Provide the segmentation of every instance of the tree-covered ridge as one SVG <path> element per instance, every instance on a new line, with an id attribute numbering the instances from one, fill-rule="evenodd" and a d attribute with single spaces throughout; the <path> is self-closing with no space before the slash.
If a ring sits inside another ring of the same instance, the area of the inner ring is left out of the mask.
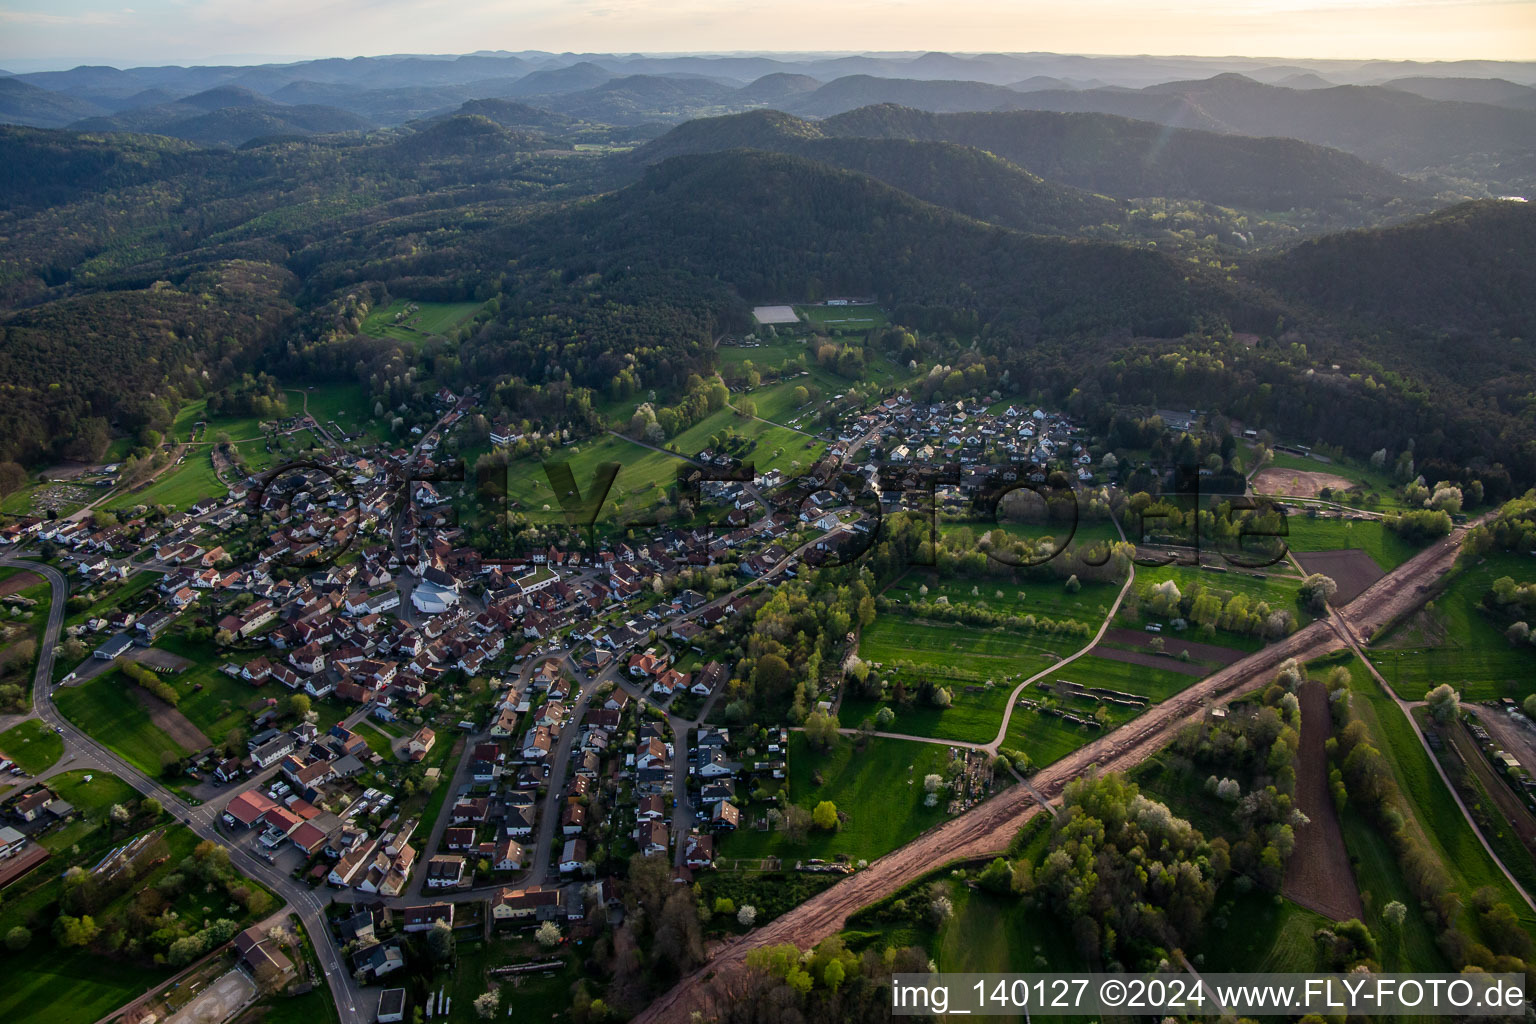
<path id="1" fill-rule="evenodd" d="M 116 420 L 131 432 L 147 427 L 162 431 L 170 422 L 182 398 L 202 393 L 208 379 L 229 379 L 261 344 L 279 337 L 292 310 L 288 297 L 295 281 L 287 271 L 269 264 L 231 263 L 190 275 L 179 288 L 163 281 L 142 289 L 80 295 L 0 318 L 0 380 L 5 398 L 0 404 L 0 460 L 32 461 L 61 455 L 90 459 L 99 458 L 107 445 L 109 422 Z"/>
<path id="2" fill-rule="evenodd" d="M 857 109 L 827 119 L 821 126 L 826 136 L 901 138 L 950 142 L 988 150 L 1050 180 L 1123 198 L 1154 196 L 1191 198 L 1259 209 L 1327 208 L 1350 203 L 1377 203 L 1425 196 L 1426 188 L 1343 152 L 1286 138 L 1256 138 L 1165 126 L 1104 114 L 1062 114 L 1042 110 L 940 114 L 887 104 Z"/>
<path id="3" fill-rule="evenodd" d="M 1488 200 L 1462 204 L 1392 228 L 1344 232 L 1304 242 L 1254 268 L 1273 287 L 1312 307 L 1367 323 L 1386 323 L 1421 334 L 1464 336 L 1487 333 L 1509 337 L 1536 337 L 1536 264 L 1530 257 L 1536 249 L 1536 208 L 1529 203 Z"/>

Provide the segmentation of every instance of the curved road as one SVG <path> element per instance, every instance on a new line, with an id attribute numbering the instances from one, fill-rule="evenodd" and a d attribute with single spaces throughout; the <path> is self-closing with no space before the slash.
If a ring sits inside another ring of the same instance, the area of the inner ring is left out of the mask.
<path id="1" fill-rule="evenodd" d="M 299 915 L 310 936 L 323 969 L 342 1024 L 363 1024 L 373 1018 L 372 1007 L 364 1011 L 359 1004 L 359 989 L 335 947 L 323 915 L 323 901 L 315 893 L 226 839 L 215 825 L 224 805 L 239 792 L 259 785 L 259 777 L 243 787 L 233 787 L 220 798 L 193 808 L 178 794 L 148 776 L 72 725 L 58 710 L 51 699 L 54 652 L 63 625 L 69 580 L 57 569 L 36 561 L 10 557 L 0 560 L 0 565 L 24 568 L 45 577 L 51 585 L 52 603 L 40 650 L 33 691 L 33 714 L 62 737 L 69 770 L 94 768 L 111 772 L 128 782 L 146 796 L 153 796 L 176 818 L 201 837 L 230 848 L 232 860 L 243 873 L 261 882 Z"/>

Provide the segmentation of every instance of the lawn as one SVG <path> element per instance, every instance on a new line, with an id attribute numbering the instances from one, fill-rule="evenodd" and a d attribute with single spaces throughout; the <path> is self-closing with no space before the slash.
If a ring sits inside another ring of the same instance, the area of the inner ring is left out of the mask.
<path id="1" fill-rule="evenodd" d="M 1498 577 L 1510 576 L 1518 583 L 1536 580 L 1536 561 L 1513 553 L 1496 552 L 1457 568 L 1448 576 L 1445 588 L 1421 616 L 1398 626 L 1372 647 L 1371 659 L 1404 699 L 1419 700 L 1428 689 L 1445 681 L 1458 689 L 1467 701 L 1511 696 L 1518 700 L 1533 690 L 1532 681 L 1536 679 L 1536 646 L 1511 644 L 1503 635 L 1503 627 L 1479 608 L 1480 599 Z"/>
<path id="2" fill-rule="evenodd" d="M 1303 513 L 1288 515 L 1286 544 L 1294 551 L 1305 552 L 1353 548 L 1363 550 L 1385 571 L 1391 571 L 1418 553 L 1423 547 L 1411 543 L 1385 527 L 1380 520 L 1347 520 L 1309 516 Z"/>
<path id="3" fill-rule="evenodd" d="M 161 573 L 148 570 L 140 570 L 94 602 L 84 610 L 67 614 L 64 625 L 67 627 L 84 623 L 93 618 L 102 617 L 122 606 L 136 596 L 160 581 Z M 99 585 L 92 588 L 92 592 L 100 592 L 103 588 Z"/>
<path id="4" fill-rule="evenodd" d="M 610 434 L 552 452 L 548 460 L 549 464 L 568 463 L 584 498 L 590 498 L 598 466 L 611 461 L 621 466 L 598 517 L 599 524 L 625 520 L 652 509 L 675 481 L 678 468 L 687 465 L 683 460 Z M 507 492 L 509 504 L 522 508 L 532 521 L 564 526 L 565 518 L 559 502 L 553 494 L 542 463 L 535 457 L 515 461 L 508 466 Z"/>
<path id="5" fill-rule="evenodd" d="M 861 751 L 846 736 L 828 753 L 814 751 L 801 733 L 793 733 L 790 741 L 788 795 L 794 803 L 811 810 L 822 800 L 830 800 L 850 818 L 841 830 L 833 832 L 812 829 L 804 845 L 789 845 L 783 832 L 758 831 L 747 821 L 764 813 L 761 805 L 749 805 L 744 814 L 742 828 L 725 839 L 720 853 L 727 857 L 759 858 L 771 855 L 781 856 L 787 864 L 804 858 L 830 858 L 842 853 L 854 860 L 872 860 L 899 847 L 946 818 L 944 806 L 924 807 L 923 779 L 928 773 L 942 773 L 949 760 L 949 748 L 938 744 L 880 738 L 870 739 Z M 813 779 L 819 772 L 822 782 L 818 786 Z"/>
<path id="6" fill-rule="evenodd" d="M 139 795 L 133 786 L 114 775 L 99 771 L 74 770 L 54 776 L 48 782 L 48 786 L 88 817 L 105 808 L 138 799 Z"/>
<path id="7" fill-rule="evenodd" d="M 562 969 L 546 974 L 526 975 L 516 979 L 503 975 L 493 984 L 487 972 L 492 967 L 530 960 L 561 959 L 542 950 L 530 950 L 527 941 L 494 938 L 489 942 L 462 932 L 456 944 L 456 968 L 452 982 L 447 986 L 451 1001 L 448 1021 L 471 1023 L 480 1019 L 473 1008 L 473 999 L 492 988 L 500 989 L 502 1010 L 492 1020 L 543 1021 L 567 1018 L 576 983 L 589 976 L 577 958 L 564 958 Z"/>
<path id="8" fill-rule="evenodd" d="M 168 751 L 179 757 L 188 753 L 152 722 L 149 716 L 130 691 L 132 685 L 115 670 L 77 686 L 60 687 L 55 694 L 55 704 L 74 725 L 104 744 L 151 777 L 157 777 L 161 770 L 161 753 Z"/>
<path id="9" fill-rule="evenodd" d="M 755 347 L 725 346 L 717 348 L 717 358 L 721 373 L 729 380 L 736 379 L 744 374 L 743 364 L 750 362 L 759 371 L 776 371 L 803 354 L 809 361 L 815 358 L 802 340 L 764 342 Z"/>
<path id="10" fill-rule="evenodd" d="M 0 751 L 12 759 L 28 774 L 35 775 L 47 769 L 57 762 L 63 752 L 62 739 L 38 719 L 29 719 L 0 734 Z"/>
<path id="11" fill-rule="evenodd" d="M 385 307 L 375 310 L 366 317 L 361 326 L 361 333 L 378 338 L 390 338 L 402 341 L 419 341 L 431 336 L 440 335 L 473 316 L 484 304 L 477 302 L 443 303 L 433 302 L 417 302 L 405 299 L 397 299 Z M 415 308 L 407 314 L 408 307 Z"/>
<path id="12" fill-rule="evenodd" d="M 371 724 L 366 722 L 361 722 L 354 727 L 354 731 L 363 737 L 371 750 L 389 761 L 394 759 L 391 739 Z"/>
<path id="13" fill-rule="evenodd" d="M 167 468 L 153 483 L 141 490 L 120 492 L 113 497 L 104 505 L 107 510 L 129 509 L 141 505 L 164 505 L 177 510 L 184 510 L 203 498 L 223 498 L 229 492 L 214 473 L 210 446 L 197 446 L 187 450 L 181 463 Z"/>
<path id="14" fill-rule="evenodd" d="M 1350 481 L 1367 492 L 1376 494 L 1379 500 L 1374 503 L 1368 503 L 1336 493 L 1332 499 L 1335 503 L 1384 510 L 1403 507 L 1396 495 L 1397 486 L 1387 473 L 1346 460 L 1333 460 L 1326 462 L 1313 458 L 1276 451 L 1264 466 L 1303 471 L 1331 473 Z M 1245 458 L 1245 464 L 1251 464 L 1251 460 Z"/>

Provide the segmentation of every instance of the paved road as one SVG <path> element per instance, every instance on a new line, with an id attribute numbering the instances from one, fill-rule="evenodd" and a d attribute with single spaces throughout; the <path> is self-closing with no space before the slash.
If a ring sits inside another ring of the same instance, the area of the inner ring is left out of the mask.
<path id="1" fill-rule="evenodd" d="M 145 795 L 153 797 L 197 835 L 230 847 L 232 860 L 243 873 L 261 882 L 299 915 L 314 944 L 342 1024 L 363 1024 L 374 1016 L 371 998 L 359 998 L 359 989 L 335 948 L 323 915 L 322 898 L 238 845 L 231 843 L 215 824 L 224 805 L 238 793 L 259 785 L 259 778 L 227 791 L 223 798 L 190 808 L 180 795 L 151 778 L 72 725 L 55 707 L 51 696 L 55 648 L 63 625 L 69 580 L 56 569 L 43 563 L 11 557 L 0 560 L 0 564 L 25 567 L 43 576 L 51 583 L 53 598 L 41 648 L 33 688 L 33 714 L 60 735 L 65 745 L 65 759 L 61 759 L 61 770 L 94 769 L 109 771 L 128 782 Z"/>

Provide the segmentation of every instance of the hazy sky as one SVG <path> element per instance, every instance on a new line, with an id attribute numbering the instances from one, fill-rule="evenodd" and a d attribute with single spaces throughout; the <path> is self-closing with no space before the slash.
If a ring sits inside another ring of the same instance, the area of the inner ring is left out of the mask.
<path id="1" fill-rule="evenodd" d="M 459 53 L 485 49 L 615 52 L 948 50 L 965 52 L 1040 51 L 1112 54 L 1248 55 L 1315 58 L 1536 59 L 1536 0 L 980 0 L 502 0 L 55 0 L 0 0 L 0 68 L 23 70 L 88 62 L 118 65 L 204 62 L 250 63 L 265 59 L 403 53 Z"/>

